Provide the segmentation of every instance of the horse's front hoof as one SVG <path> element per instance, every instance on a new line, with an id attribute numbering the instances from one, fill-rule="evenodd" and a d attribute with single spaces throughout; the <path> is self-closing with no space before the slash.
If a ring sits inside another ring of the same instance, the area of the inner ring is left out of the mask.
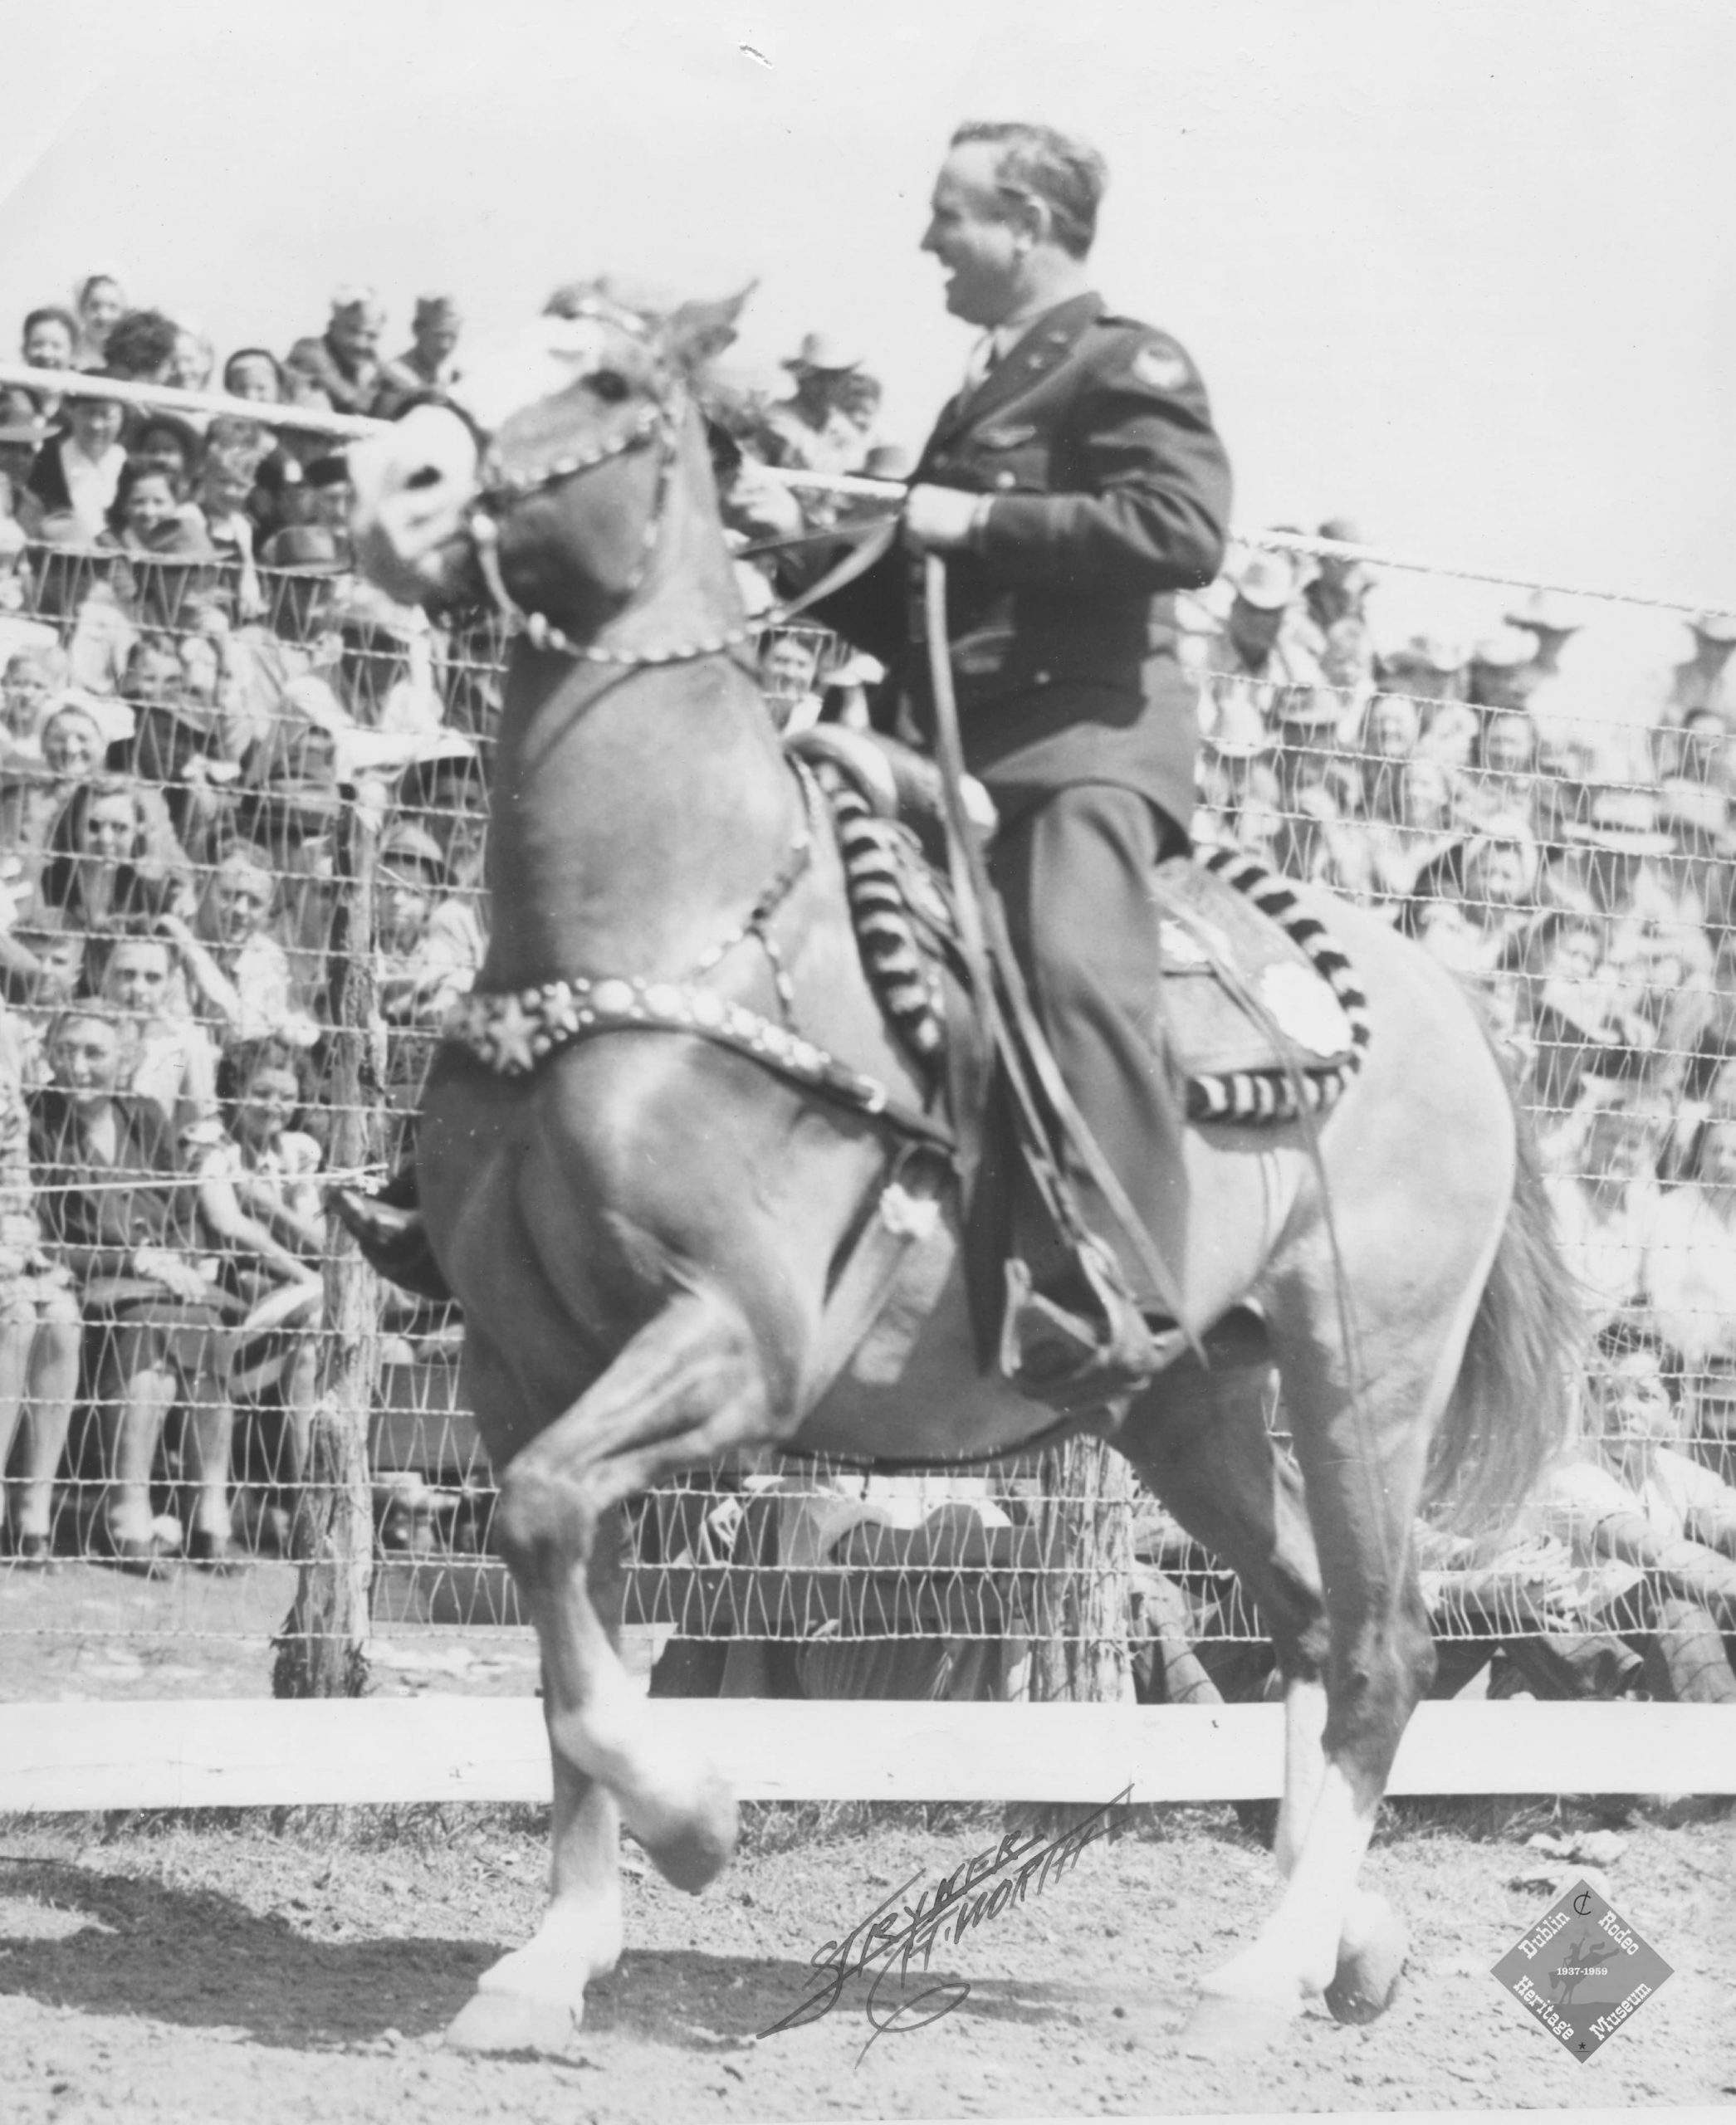
<path id="1" fill-rule="evenodd" d="M 692 1894 L 703 1890 L 721 1872 L 733 1854 L 739 1830 L 739 1812 L 732 1792 L 721 1779 L 708 1779 L 697 1796 L 677 1814 L 672 1812 L 659 1825 L 630 1823 L 629 1826 L 665 1879 L 672 1886 Z"/>
<path id="2" fill-rule="evenodd" d="M 575 2048 L 582 2020 L 582 2009 L 568 2002 L 500 1991 L 478 1991 L 446 2029 L 444 2041 L 448 2048 L 472 2054 L 527 2054 L 557 2057 L 567 2055 Z"/>
<path id="3" fill-rule="evenodd" d="M 1254 2058 L 1271 2049 L 1284 2039 L 1294 2024 L 1297 2010 L 1274 1999 L 1203 1991 L 1178 2039 L 1178 2047 L 1186 2055 L 1217 2060 Z"/>
<path id="4" fill-rule="evenodd" d="M 1407 1930 L 1383 1897 L 1369 1892 L 1358 1892 L 1352 1898 L 1346 1916 L 1335 1976 L 1323 1996 L 1332 2014 L 1340 2023 L 1361 2024 L 1372 2021 L 1390 2007 L 1399 1986 L 1409 1947 Z"/>

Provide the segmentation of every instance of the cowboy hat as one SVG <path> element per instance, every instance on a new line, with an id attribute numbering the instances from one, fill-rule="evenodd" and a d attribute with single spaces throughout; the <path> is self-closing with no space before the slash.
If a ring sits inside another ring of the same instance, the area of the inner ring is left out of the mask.
<path id="1" fill-rule="evenodd" d="M 1503 614 L 1508 627 L 1525 629 L 1538 634 L 1566 635 L 1580 630 L 1584 623 L 1573 616 L 1573 610 L 1567 600 L 1548 590 L 1539 590 Z"/>
<path id="2" fill-rule="evenodd" d="M 1469 662 L 1474 666 L 1492 670 L 1516 670 L 1533 662 L 1537 653 L 1536 643 L 1522 627 L 1504 625 L 1493 633 L 1477 641 L 1470 652 Z"/>
<path id="3" fill-rule="evenodd" d="M 1736 613 L 1708 611 L 1695 616 L 1689 623 L 1693 633 L 1702 639 L 1721 643 L 1736 642 Z"/>
<path id="4" fill-rule="evenodd" d="M 1298 571 L 1289 555 L 1254 549 L 1228 574 L 1237 598 L 1259 610 L 1276 611 L 1292 603 L 1300 587 Z"/>
<path id="5" fill-rule="evenodd" d="M 781 366 L 794 371 L 805 370 L 842 374 L 862 368 L 862 357 L 848 350 L 843 340 L 824 331 L 811 331 L 804 335 L 795 355 L 784 359 Z"/>
<path id="6" fill-rule="evenodd" d="M 1382 672 L 1388 674 L 1411 672 L 1440 677 L 1452 676 L 1463 670 L 1466 660 L 1463 650 L 1438 637 L 1420 634 L 1411 637 L 1406 643 L 1381 654 L 1379 661 Z"/>

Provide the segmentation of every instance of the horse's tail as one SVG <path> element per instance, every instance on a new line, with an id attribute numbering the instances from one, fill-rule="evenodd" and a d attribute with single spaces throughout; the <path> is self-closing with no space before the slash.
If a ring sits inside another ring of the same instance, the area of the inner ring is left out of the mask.
<path id="1" fill-rule="evenodd" d="M 1431 1448 L 1425 1501 L 1460 1529 L 1503 1524 L 1513 1516 L 1548 1463 L 1566 1444 L 1572 1419 L 1572 1367 L 1578 1353 L 1582 1309 L 1577 1288 L 1560 1253 L 1533 1127 L 1515 1099 L 1515 1179 L 1504 1231 L 1474 1317 L 1458 1377 Z"/>

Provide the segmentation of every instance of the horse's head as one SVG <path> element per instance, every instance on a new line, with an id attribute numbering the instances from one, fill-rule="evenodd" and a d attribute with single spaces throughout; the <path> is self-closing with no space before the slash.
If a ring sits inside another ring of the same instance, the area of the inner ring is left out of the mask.
<path id="1" fill-rule="evenodd" d="M 628 298 L 606 280 L 562 288 L 534 325 L 466 379 L 456 393 L 462 410 L 425 404 L 351 451 L 357 552 L 363 569 L 394 597 L 435 607 L 487 594 L 505 608 L 540 618 L 575 642 L 588 642 L 642 589 L 664 536 L 677 476 L 704 463 L 703 437 L 689 391 L 696 370 L 730 341 L 746 291 L 721 301 L 665 307 Z"/>

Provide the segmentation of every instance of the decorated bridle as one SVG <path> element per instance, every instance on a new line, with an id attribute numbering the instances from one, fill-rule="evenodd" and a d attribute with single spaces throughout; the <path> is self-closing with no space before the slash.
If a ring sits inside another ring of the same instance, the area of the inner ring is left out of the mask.
<path id="1" fill-rule="evenodd" d="M 522 607 L 506 589 L 500 566 L 499 547 L 502 516 L 530 497 L 649 447 L 658 451 L 653 504 L 643 531 L 641 554 L 626 584 L 628 604 L 644 585 L 661 542 L 668 500 L 690 401 L 685 381 L 659 345 L 652 327 L 640 314 L 599 295 L 589 295 L 560 310 L 563 319 L 589 319 L 615 328 L 638 343 L 652 356 L 653 399 L 621 434 L 583 449 L 568 449 L 523 468 L 507 469 L 492 437 L 482 437 L 477 496 L 466 513 L 465 526 L 483 584 L 497 612 L 536 648 L 602 665 L 624 667 L 666 665 L 720 653 L 747 642 L 751 632 L 745 623 L 706 638 L 647 648 L 619 650 L 574 641 L 541 613 Z"/>

